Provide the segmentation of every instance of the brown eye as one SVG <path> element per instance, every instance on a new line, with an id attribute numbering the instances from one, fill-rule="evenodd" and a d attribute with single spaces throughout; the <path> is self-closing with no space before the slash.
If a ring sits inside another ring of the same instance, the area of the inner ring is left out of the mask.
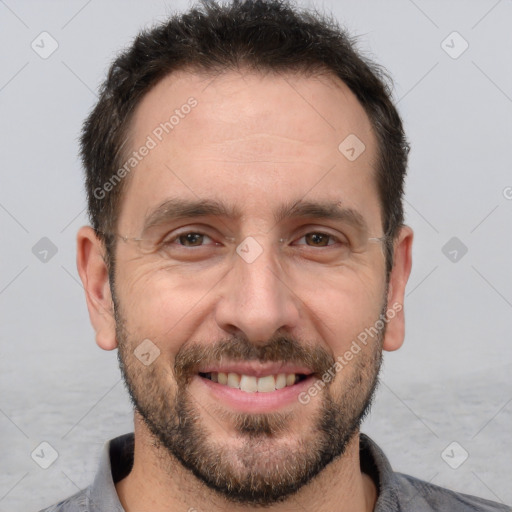
<path id="1" fill-rule="evenodd" d="M 311 232 L 303 236 L 300 240 L 304 239 L 306 243 L 299 243 L 299 245 L 307 245 L 311 247 L 326 247 L 332 245 L 337 242 L 341 242 L 338 238 L 333 235 L 327 233 L 319 232 Z M 330 239 L 334 241 L 333 243 L 329 243 Z"/>
<path id="2" fill-rule="evenodd" d="M 199 233 L 191 232 L 180 235 L 176 237 L 180 244 L 187 247 L 194 247 L 201 246 L 204 239 L 206 235 Z"/>
<path id="3" fill-rule="evenodd" d="M 331 236 L 326 234 L 320 233 L 311 233 L 306 235 L 305 236 L 308 243 L 309 241 L 312 245 L 317 246 L 325 246 L 329 245 L 329 239 L 332 238 Z"/>

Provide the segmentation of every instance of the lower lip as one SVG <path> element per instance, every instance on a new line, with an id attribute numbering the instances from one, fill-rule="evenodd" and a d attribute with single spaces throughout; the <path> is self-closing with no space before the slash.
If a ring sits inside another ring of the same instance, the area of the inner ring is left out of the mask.
<path id="1" fill-rule="evenodd" d="M 281 389 L 270 392 L 246 392 L 236 388 L 232 388 L 226 385 L 220 384 L 196 375 L 193 380 L 198 381 L 200 386 L 204 386 L 211 396 L 238 411 L 257 413 L 272 412 L 292 404 L 300 404 L 298 397 L 300 393 L 305 391 L 312 385 L 315 380 L 313 375 L 309 376 L 305 379 L 291 386 L 287 386 Z"/>

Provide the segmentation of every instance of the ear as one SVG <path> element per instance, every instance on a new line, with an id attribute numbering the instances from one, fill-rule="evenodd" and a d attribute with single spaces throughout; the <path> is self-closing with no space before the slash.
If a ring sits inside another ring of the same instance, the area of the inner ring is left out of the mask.
<path id="1" fill-rule="evenodd" d="M 89 226 L 82 226 L 77 233 L 77 268 L 85 291 L 90 320 L 96 333 L 96 342 L 103 350 L 113 350 L 118 346 L 115 334 L 115 322 L 112 299 L 107 266 L 104 259 L 105 251 L 104 244 L 97 236 L 93 228 Z"/>
<path id="2" fill-rule="evenodd" d="M 412 263 L 412 253 L 413 231 L 409 226 L 403 226 L 400 230 L 399 234 L 394 244 L 394 252 L 393 267 L 390 274 L 388 293 L 388 312 L 394 311 L 394 318 L 388 313 L 389 320 L 387 324 L 383 342 L 383 350 L 392 351 L 396 350 L 402 346 L 405 335 L 405 324 L 404 305 L 405 288 L 411 271 Z"/>

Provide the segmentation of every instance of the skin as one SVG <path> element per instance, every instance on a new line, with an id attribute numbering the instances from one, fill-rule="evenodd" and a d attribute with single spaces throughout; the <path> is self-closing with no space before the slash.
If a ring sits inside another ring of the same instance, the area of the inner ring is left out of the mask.
<path id="1" fill-rule="evenodd" d="M 146 213 L 171 196 L 221 200 L 237 206 L 243 214 L 237 219 L 211 217 L 174 222 L 172 229 L 187 227 L 193 233 L 211 227 L 206 245 L 216 238 L 223 246 L 200 249 L 202 256 L 192 260 L 182 245 L 171 255 L 142 254 L 137 243 L 118 243 L 116 250 L 115 296 L 118 308 L 117 327 L 103 246 L 89 226 L 80 228 L 77 239 L 77 263 L 98 345 L 108 351 L 123 345 L 123 357 L 136 386 L 147 385 L 149 376 L 131 353 L 143 339 L 151 339 L 161 352 L 152 365 L 160 391 L 163 381 L 170 396 L 177 392 L 172 368 L 177 354 L 193 342 L 205 347 L 239 335 L 258 348 L 281 333 L 312 349 L 316 347 L 333 358 L 344 354 L 358 334 L 374 324 L 385 305 L 403 304 L 405 287 L 411 270 L 413 233 L 409 226 L 402 227 L 394 245 L 394 266 L 386 289 L 384 251 L 379 243 L 357 244 L 357 233 L 343 230 L 355 244 L 353 252 L 307 245 L 303 235 L 314 232 L 342 233 L 337 221 L 318 219 L 287 219 L 276 225 L 272 212 L 280 206 L 301 199 L 316 200 L 333 199 L 363 214 L 370 237 L 382 237 L 382 220 L 375 178 L 377 147 L 370 121 L 352 92 L 337 78 L 328 76 L 262 75 L 246 70 L 226 72 L 215 78 L 184 70 L 165 77 L 145 96 L 135 112 L 130 134 L 130 146 L 137 149 L 160 123 L 193 96 L 199 103 L 137 166 L 128 178 L 116 232 L 128 237 L 139 237 Z M 135 410 L 135 460 L 132 472 L 115 486 L 123 506 L 128 512 L 176 510 L 257 510 L 251 506 L 231 502 L 202 483 L 160 446 L 140 414 Z M 359 401 L 366 397 L 348 394 L 349 383 L 361 381 L 365 389 L 376 376 L 369 368 L 382 352 L 396 350 L 404 343 L 404 309 L 388 321 L 381 339 L 364 347 L 332 382 L 306 405 L 294 402 L 278 412 L 287 414 L 282 431 L 257 446 L 265 460 L 284 464 L 301 446 L 314 446 L 315 424 L 327 395 L 337 402 L 352 396 Z M 357 429 L 342 454 L 287 499 L 267 506 L 273 511 L 321 509 L 327 511 L 372 511 L 378 494 L 373 481 L 359 470 L 359 438 Z M 187 387 L 212 446 L 226 446 L 225 459 L 234 463 L 249 439 L 236 433 L 233 413 L 226 404 L 216 402 L 194 378 Z M 353 163 L 338 151 L 338 146 L 349 134 L 356 134 L 367 148 Z M 252 263 L 247 263 L 234 250 L 248 235 L 256 239 L 263 251 Z M 253 470 L 265 472 L 265 463 L 255 460 Z"/>

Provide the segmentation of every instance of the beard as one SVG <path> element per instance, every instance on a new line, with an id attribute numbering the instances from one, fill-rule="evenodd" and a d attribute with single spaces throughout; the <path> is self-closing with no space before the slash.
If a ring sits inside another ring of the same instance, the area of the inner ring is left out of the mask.
<path id="1" fill-rule="evenodd" d="M 379 331 L 374 341 L 363 348 L 350 363 L 350 372 L 344 367 L 340 373 L 347 373 L 341 389 L 334 393 L 333 383 L 339 381 L 340 375 L 325 384 L 318 396 L 320 403 L 314 413 L 305 418 L 295 412 L 274 412 L 258 414 L 228 411 L 219 404 L 213 414 L 188 391 L 191 379 L 197 375 L 199 364 L 219 362 L 222 357 L 234 361 L 257 360 L 261 362 L 280 361 L 296 363 L 310 368 L 318 379 L 335 364 L 335 359 L 322 347 L 300 343 L 288 336 L 275 336 L 265 344 L 254 344 L 239 336 L 207 344 L 184 343 L 175 357 L 174 366 L 166 367 L 162 356 L 146 367 L 132 353 L 141 340 L 129 335 L 125 318 L 113 293 L 119 364 L 132 404 L 152 435 L 154 446 L 168 475 L 172 475 L 177 461 L 194 474 L 196 478 L 229 502 L 253 506 L 265 507 L 285 500 L 311 481 L 336 458 L 342 456 L 370 409 L 377 386 L 382 357 L 382 344 L 386 323 Z M 220 441 L 209 433 L 208 423 L 229 426 L 230 441 Z M 300 436 L 290 437 L 290 428 L 299 422 L 303 425 L 309 423 L 309 428 Z M 388 306 L 385 300 L 380 319 Z"/>

